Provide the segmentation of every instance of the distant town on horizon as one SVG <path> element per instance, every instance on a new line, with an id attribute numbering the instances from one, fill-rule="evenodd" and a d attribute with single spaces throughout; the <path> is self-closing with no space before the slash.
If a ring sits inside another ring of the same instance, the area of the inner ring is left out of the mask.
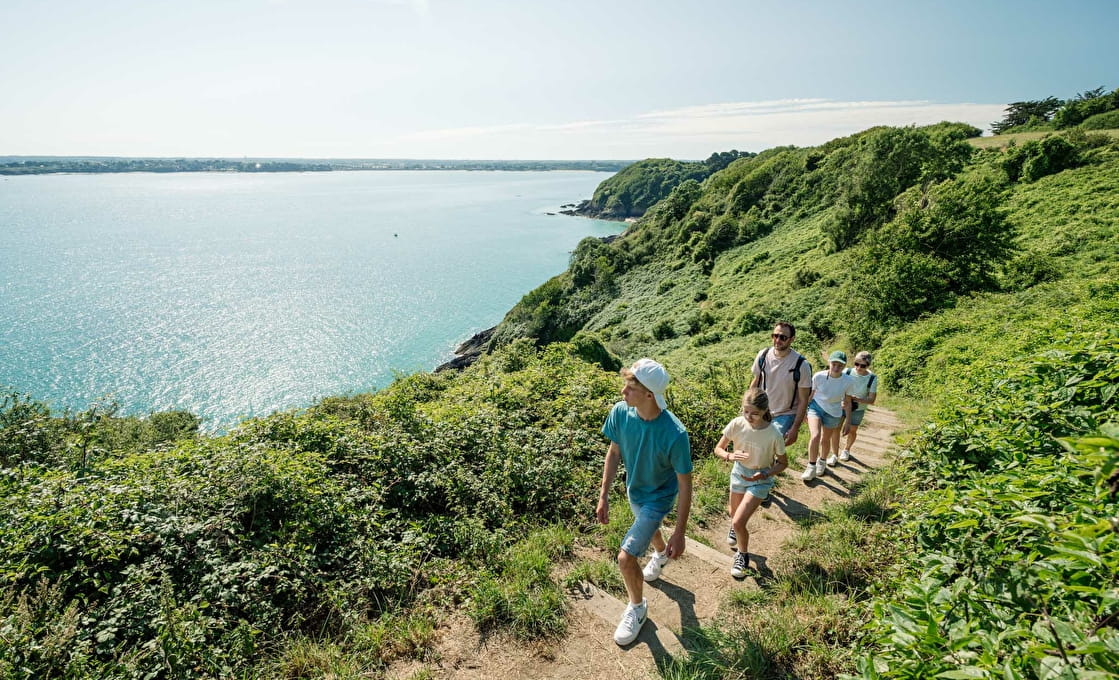
<path id="1" fill-rule="evenodd" d="M 578 170 L 587 171 L 616 172 L 636 161 L 631 160 L 508 160 L 466 159 L 311 159 L 289 158 L 139 157 L 59 156 L 0 156 L 0 175 L 20 175 L 62 173 L 187 172 L 313 172 L 379 170 L 472 170 L 527 171 Z"/>

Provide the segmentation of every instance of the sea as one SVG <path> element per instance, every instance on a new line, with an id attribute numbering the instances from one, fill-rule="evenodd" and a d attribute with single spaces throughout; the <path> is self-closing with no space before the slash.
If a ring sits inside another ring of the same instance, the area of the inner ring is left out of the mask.
<path id="1" fill-rule="evenodd" d="M 132 416 L 176 408 L 200 415 L 206 432 L 223 432 L 243 419 L 312 405 L 318 398 L 374 391 L 401 375 L 430 370 L 453 357 L 453 348 L 476 332 L 494 326 L 523 295 L 565 269 L 571 252 L 583 237 L 619 234 L 624 224 L 560 215 L 561 206 L 589 198 L 608 172 L 359 171 L 310 173 L 196 173 L 15 176 L 0 178 L 0 388 L 48 403 L 55 412 L 76 412 L 98 405 Z"/>

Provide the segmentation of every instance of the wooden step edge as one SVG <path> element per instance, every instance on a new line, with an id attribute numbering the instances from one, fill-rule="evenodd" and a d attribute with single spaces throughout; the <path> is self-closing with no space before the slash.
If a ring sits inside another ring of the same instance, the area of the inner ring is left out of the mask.
<path id="1" fill-rule="evenodd" d="M 686 557 L 690 554 L 719 569 L 728 570 L 733 566 L 733 557 L 701 543 L 690 538 L 686 538 L 686 545 L 684 557 Z"/>
<path id="2" fill-rule="evenodd" d="M 578 595 L 573 597 L 577 605 L 586 611 L 601 618 L 612 628 L 617 625 L 626 607 L 625 603 L 588 582 L 580 582 Z M 629 648 L 641 644 L 645 644 L 653 649 L 659 648 L 673 656 L 685 653 L 685 648 L 679 636 L 666 626 L 658 625 L 655 619 L 655 611 L 650 610 L 646 621 L 637 639 L 625 648 Z"/>
<path id="3" fill-rule="evenodd" d="M 857 440 L 868 438 L 876 438 L 893 442 L 896 438 L 896 436 L 881 428 L 874 428 L 864 429 L 861 426 L 857 433 Z M 845 437 L 841 436 L 841 444 L 845 439 Z"/>
<path id="4" fill-rule="evenodd" d="M 897 446 L 897 442 L 892 438 L 873 436 L 864 436 L 861 432 L 855 443 L 855 449 L 861 446 L 869 448 L 879 448 L 883 450 Z M 845 443 L 841 442 L 841 448 Z"/>

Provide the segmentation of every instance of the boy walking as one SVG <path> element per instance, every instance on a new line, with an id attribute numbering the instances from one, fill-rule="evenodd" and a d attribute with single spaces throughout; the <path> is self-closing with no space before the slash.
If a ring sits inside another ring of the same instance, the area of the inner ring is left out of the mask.
<path id="1" fill-rule="evenodd" d="M 615 643 L 623 646 L 635 641 L 647 617 L 647 604 L 643 594 L 643 582 L 656 580 L 670 560 L 680 557 L 685 552 L 685 529 L 690 511 L 692 492 L 692 465 L 689 440 L 685 427 L 668 409 L 663 394 L 670 379 L 663 366 L 654 360 L 645 358 L 620 371 L 626 382 L 621 394 L 624 400 L 613 405 L 601 431 L 611 442 L 605 457 L 603 474 L 596 514 L 598 522 L 605 524 L 609 522 L 609 490 L 616 476 L 620 460 L 625 465 L 627 496 L 635 519 L 622 543 L 618 558 L 619 569 L 626 586 L 629 602 L 614 635 Z M 672 507 L 677 498 L 676 526 L 667 544 L 660 533 L 661 523 Z M 638 560 L 652 543 L 655 551 L 643 571 Z"/>

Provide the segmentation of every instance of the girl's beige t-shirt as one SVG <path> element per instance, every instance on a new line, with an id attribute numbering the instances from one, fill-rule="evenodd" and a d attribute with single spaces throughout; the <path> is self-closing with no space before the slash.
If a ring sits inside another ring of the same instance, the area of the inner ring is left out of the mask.
<path id="1" fill-rule="evenodd" d="M 779 430 L 770 423 L 767 427 L 760 429 L 755 429 L 751 427 L 745 417 L 739 416 L 730 421 L 724 429 L 722 434 L 732 441 L 734 452 L 748 452 L 750 457 L 747 461 L 736 461 L 745 467 L 756 469 L 772 467 L 775 463 L 776 457 L 785 453 L 784 437 Z"/>

